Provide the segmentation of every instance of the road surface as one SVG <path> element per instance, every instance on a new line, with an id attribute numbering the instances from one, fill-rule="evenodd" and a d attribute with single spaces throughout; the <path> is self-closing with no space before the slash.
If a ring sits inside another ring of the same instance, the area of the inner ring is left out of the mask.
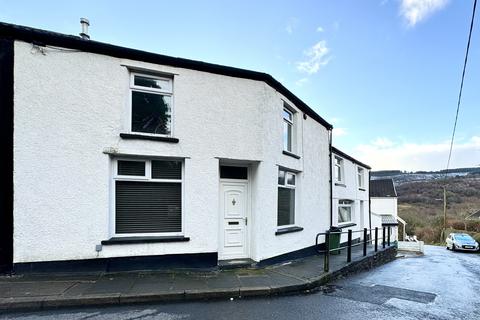
<path id="1" fill-rule="evenodd" d="M 425 256 L 401 258 L 378 268 L 339 280 L 313 294 L 266 298 L 244 299 L 229 301 L 174 303 L 159 305 L 135 305 L 116 307 L 103 307 L 79 309 L 65 309 L 37 312 L 2 314 L 0 319 L 112 319 L 165 320 L 188 319 L 353 319 L 480 319 L 480 254 L 452 252 L 440 247 L 425 246 Z"/>

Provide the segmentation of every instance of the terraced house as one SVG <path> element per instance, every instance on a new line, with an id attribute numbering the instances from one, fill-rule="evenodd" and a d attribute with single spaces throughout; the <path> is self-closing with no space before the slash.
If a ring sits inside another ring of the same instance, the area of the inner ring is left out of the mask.
<path id="1" fill-rule="evenodd" d="M 355 188 L 359 198 L 333 199 L 331 178 L 340 154 L 331 155 L 332 126 L 291 92 L 268 74 L 156 54 L 94 41 L 89 39 L 20 26 L 0 23 L 1 146 L 7 163 L 1 170 L 2 198 L 1 237 L 2 263 L 19 272 L 40 270 L 91 269 L 153 268 L 167 264 L 173 266 L 209 266 L 234 262 L 262 263 L 312 253 L 316 234 L 338 224 L 367 226 L 369 207 L 361 186 L 368 187 L 368 166 L 361 164 L 363 184 Z M 360 176 L 346 168 L 340 175 Z"/>

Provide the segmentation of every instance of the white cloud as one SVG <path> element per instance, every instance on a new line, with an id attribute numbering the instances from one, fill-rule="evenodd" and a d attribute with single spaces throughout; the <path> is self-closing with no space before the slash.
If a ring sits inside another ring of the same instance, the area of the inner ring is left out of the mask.
<path id="1" fill-rule="evenodd" d="M 388 148 L 393 146 L 394 144 L 390 139 L 382 137 L 380 137 L 376 139 L 372 142 L 372 146 L 373 145 L 379 148 Z"/>
<path id="2" fill-rule="evenodd" d="M 308 84 L 309 79 L 307 78 L 302 78 L 298 80 L 295 83 L 296 85 L 300 87 L 306 84 L 307 82 Z"/>
<path id="3" fill-rule="evenodd" d="M 316 31 L 319 32 L 324 32 L 324 28 L 320 26 L 318 27 L 317 27 Z"/>
<path id="4" fill-rule="evenodd" d="M 302 72 L 310 74 L 314 74 L 318 72 L 321 67 L 327 65 L 331 58 L 329 55 L 330 49 L 328 48 L 325 40 L 321 40 L 313 46 L 304 52 L 304 57 L 305 55 L 306 60 L 297 62 L 297 69 Z"/>
<path id="5" fill-rule="evenodd" d="M 354 153 L 359 159 L 372 166 L 373 170 L 380 170 L 395 169 L 412 171 L 425 170 L 436 170 L 445 169 L 448 157 L 450 145 L 450 141 L 427 144 L 411 143 L 405 142 L 397 143 L 385 138 L 378 138 L 368 144 L 362 144 L 357 146 Z M 469 139 L 461 143 L 454 143 L 450 168 L 475 166 L 480 164 L 480 136 L 474 136 Z"/>
<path id="6" fill-rule="evenodd" d="M 444 8 L 448 4 L 449 0 L 401 0 L 400 9 L 400 15 L 406 20 L 407 26 L 412 27 L 431 16 L 434 13 Z"/>
<path id="7" fill-rule="evenodd" d="M 341 137 L 347 135 L 348 132 L 346 128 L 344 128 L 334 127 L 332 131 L 333 137 L 336 138 Z"/>

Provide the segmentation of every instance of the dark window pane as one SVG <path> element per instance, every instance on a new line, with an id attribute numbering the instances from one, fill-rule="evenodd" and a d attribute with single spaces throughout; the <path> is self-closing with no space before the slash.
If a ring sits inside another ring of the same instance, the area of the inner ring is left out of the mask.
<path id="1" fill-rule="evenodd" d="M 146 233 L 181 232 L 181 213 L 182 209 L 181 202 L 181 183 L 162 183 L 123 181 L 116 181 L 116 193 L 115 197 L 116 205 L 116 220 L 115 222 L 116 234 Z"/>
<path id="2" fill-rule="evenodd" d="M 278 180 L 278 184 L 281 185 L 285 185 L 285 176 L 286 172 L 283 170 L 279 170 Z"/>
<path id="3" fill-rule="evenodd" d="M 161 89 L 167 91 L 171 91 L 171 81 L 162 79 L 159 79 L 142 76 L 135 76 L 134 79 L 134 85 L 139 86 L 150 88 Z"/>
<path id="4" fill-rule="evenodd" d="M 290 185 L 295 185 L 295 175 L 293 174 L 288 174 L 287 177 L 287 184 Z"/>
<path id="5" fill-rule="evenodd" d="M 140 132 L 158 134 L 170 134 L 171 122 L 171 97 L 162 95 L 135 91 L 132 91 L 132 132 Z"/>
<path id="6" fill-rule="evenodd" d="M 142 176 L 145 176 L 145 162 L 143 161 L 132 161 L 118 160 L 118 175 Z"/>
<path id="7" fill-rule="evenodd" d="M 220 166 L 220 178 L 229 179 L 244 179 L 244 180 L 248 179 L 248 168 L 246 167 L 242 167 L 224 166 Z"/>
<path id="8" fill-rule="evenodd" d="M 291 118 L 293 118 L 292 113 L 284 109 L 283 114 L 283 118 L 290 121 L 294 120 Z"/>
<path id="9" fill-rule="evenodd" d="M 182 174 L 181 172 L 182 168 L 182 161 L 168 161 L 152 160 L 152 178 L 157 179 L 182 179 Z"/>
<path id="10" fill-rule="evenodd" d="M 294 224 L 295 206 L 295 189 L 283 188 L 278 188 L 278 226 L 281 226 Z"/>

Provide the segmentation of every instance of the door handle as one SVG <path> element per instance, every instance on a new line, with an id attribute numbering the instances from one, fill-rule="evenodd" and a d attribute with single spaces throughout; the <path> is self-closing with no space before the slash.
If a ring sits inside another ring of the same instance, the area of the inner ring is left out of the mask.
<path id="1" fill-rule="evenodd" d="M 245 225 L 248 225 L 248 218 L 247 217 L 243 218 L 245 219 Z"/>

